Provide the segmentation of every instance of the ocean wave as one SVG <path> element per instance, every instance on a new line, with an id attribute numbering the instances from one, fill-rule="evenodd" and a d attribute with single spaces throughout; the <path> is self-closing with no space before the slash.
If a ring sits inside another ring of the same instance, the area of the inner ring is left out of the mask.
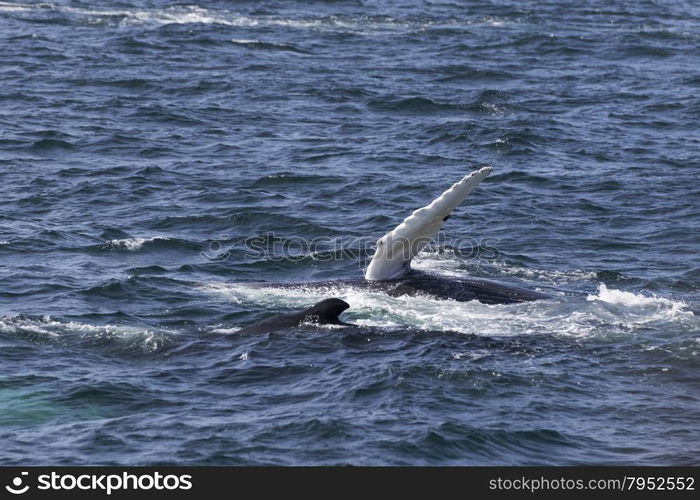
<path id="1" fill-rule="evenodd" d="M 147 353 L 157 351 L 169 344 L 172 335 L 171 331 L 158 331 L 141 327 L 117 325 L 94 325 L 72 321 L 62 321 L 49 316 L 38 317 L 25 315 L 0 317 L 0 334 L 15 336 L 36 344 L 43 344 L 53 342 L 75 344 L 86 346 L 92 345 L 115 346 L 126 351 Z"/>
<path id="2" fill-rule="evenodd" d="M 329 185 L 347 182 L 347 179 L 341 176 L 323 175 L 305 175 L 288 172 L 282 172 L 274 174 L 266 175 L 259 178 L 252 183 L 252 187 L 285 186 L 288 190 L 290 186 L 298 184 L 319 185 Z"/>
<path id="3" fill-rule="evenodd" d="M 263 40 L 249 39 L 231 39 L 231 43 L 253 49 L 274 50 L 302 54 L 309 54 L 310 52 L 291 44 L 286 44 L 262 41 Z"/>
<path id="4" fill-rule="evenodd" d="M 666 298 L 653 295 L 649 296 L 621 290 L 609 289 L 606 285 L 601 283 L 599 286 L 597 294 L 589 294 L 585 300 L 592 302 L 597 301 L 625 307 L 630 311 L 640 311 L 644 314 L 651 310 L 655 310 L 661 312 L 665 312 L 671 317 L 679 315 L 693 316 L 693 312 L 687 310 L 688 304 L 682 301 L 676 301 Z"/>
<path id="5" fill-rule="evenodd" d="M 103 243 L 89 247 L 91 250 L 111 252 L 117 252 L 121 251 L 132 252 L 136 252 L 146 250 L 158 250 L 169 249 L 193 251 L 199 251 L 202 247 L 197 243 L 182 239 L 163 236 L 155 236 L 151 237 L 132 237 L 111 239 Z"/>
<path id="6" fill-rule="evenodd" d="M 436 113 L 440 112 L 449 113 L 459 113 L 472 110 L 468 106 L 457 103 L 444 102 L 424 97 L 406 97 L 384 96 L 383 97 L 371 99 L 367 102 L 369 106 L 378 110 L 390 112 L 421 113 Z"/>
<path id="7" fill-rule="evenodd" d="M 0 10 L 7 12 L 22 12 L 35 10 L 38 8 L 48 8 L 49 4 L 24 4 L 16 3 L 0 2 Z"/>
<path id="8" fill-rule="evenodd" d="M 141 238 L 137 237 L 135 238 L 116 239 L 110 240 L 98 246 L 99 250 L 116 251 L 122 250 L 131 251 L 141 250 L 146 243 L 154 242 L 160 240 L 164 240 L 166 239 L 161 237 Z"/>
<path id="9" fill-rule="evenodd" d="M 289 18 L 273 16 L 248 16 L 224 9 L 209 9 L 194 5 L 176 6 L 158 9 L 137 9 L 101 9 L 73 7 L 51 3 L 18 3 L 0 2 L 0 12 L 64 14 L 83 17 L 90 23 L 103 23 L 121 25 L 131 25 L 154 24 L 158 25 L 179 24 L 211 24 L 236 27 L 254 27 L 277 26 L 301 29 L 348 32 L 358 34 L 426 31 L 424 30 L 453 30 L 477 26 L 500 27 L 513 24 L 512 20 L 489 17 L 484 17 L 469 19 L 400 19 L 383 16 L 355 16 L 349 17 L 329 16 L 306 18 Z"/>
<path id="10" fill-rule="evenodd" d="M 42 139 L 32 143 L 30 149 L 41 151 L 45 151 L 55 149 L 66 149 L 68 150 L 73 149 L 77 146 L 69 142 L 58 139 Z"/>
<path id="11" fill-rule="evenodd" d="M 422 252 L 412 261 L 412 267 L 418 270 L 446 276 L 463 277 L 468 274 L 480 277 L 497 279 L 504 276 L 512 277 L 536 284 L 559 285 L 566 285 L 576 282 L 594 279 L 598 276 L 597 272 L 578 269 L 568 269 L 558 270 L 533 268 L 514 264 L 498 259 L 485 259 L 459 255 L 455 250 L 447 248 L 438 251 Z M 481 250 L 475 247 L 474 251 Z"/>

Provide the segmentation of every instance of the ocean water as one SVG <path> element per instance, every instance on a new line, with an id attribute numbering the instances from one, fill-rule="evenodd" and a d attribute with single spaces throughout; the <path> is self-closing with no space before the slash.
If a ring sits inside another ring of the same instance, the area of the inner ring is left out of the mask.
<path id="1" fill-rule="evenodd" d="M 587 464 L 700 465 L 700 131 L 700 8 L 696 1 L 355 1 L 169 2 L 158 0 L 72 1 L 0 3 L 0 464 L 227 465 L 564 465 Z M 414 267 L 437 274 L 480 277 L 546 292 L 552 299 L 513 305 L 487 305 L 411 297 L 390 297 L 358 288 L 268 289 L 245 286 L 252 282 L 299 282 L 360 277 L 372 249 L 354 243 L 375 240 L 471 170 L 488 163 L 495 169 L 445 224 L 444 237 L 419 256 Z M 342 316 L 355 327 L 307 327 L 250 336 L 235 335 L 236 329 L 276 314 L 298 310 L 333 295 L 352 305 Z M 264 255 L 251 255 L 250 238 L 265 245 Z M 342 252 L 339 241 L 357 251 Z"/>

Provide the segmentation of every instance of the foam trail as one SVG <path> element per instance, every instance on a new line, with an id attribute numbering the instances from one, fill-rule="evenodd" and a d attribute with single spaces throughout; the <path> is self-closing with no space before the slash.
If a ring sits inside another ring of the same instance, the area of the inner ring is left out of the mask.
<path id="1" fill-rule="evenodd" d="M 669 299 L 653 296 L 649 297 L 644 295 L 612 289 L 608 289 L 606 285 L 600 283 L 597 295 L 587 295 L 587 301 L 595 301 L 597 300 L 613 304 L 617 304 L 635 307 L 636 306 L 658 306 L 671 307 L 679 311 L 688 305 L 683 302 L 677 302 Z"/>
<path id="2" fill-rule="evenodd" d="M 356 287 L 330 286 L 326 289 L 305 289 L 296 287 L 292 289 L 247 287 L 243 284 L 210 283 L 202 287 L 205 292 L 222 300 L 248 305 L 253 309 L 268 308 L 300 309 L 328 297 L 338 297 L 348 302 L 351 308 L 343 314 L 347 321 L 364 326 L 388 328 L 398 328 L 428 331 L 450 331 L 477 335 L 502 336 L 529 334 L 546 334 L 579 337 L 607 337 L 619 335 L 631 335 L 653 324 L 672 324 L 679 329 L 699 329 L 700 323 L 691 311 L 686 310 L 684 303 L 661 298 L 654 298 L 608 289 L 602 286 L 594 298 L 560 296 L 552 299 L 517 304 L 487 305 L 476 301 L 462 302 L 435 299 L 427 296 L 407 296 L 391 297 L 385 294 Z M 615 297 L 622 301 L 611 307 L 603 299 Z"/>
<path id="3" fill-rule="evenodd" d="M 149 242 L 154 241 L 159 238 L 154 237 L 152 238 L 136 238 L 116 239 L 107 241 L 104 245 L 105 248 L 110 249 L 121 249 L 131 251 L 135 251 L 141 249 L 145 243 Z"/>
<path id="4" fill-rule="evenodd" d="M 172 239 L 164 236 L 155 236 L 151 237 L 137 237 L 118 239 L 112 239 L 92 247 L 100 250 L 113 251 L 128 251 L 133 252 L 141 250 L 146 245 L 150 243 L 158 242 L 162 243 L 172 241 Z"/>
<path id="5" fill-rule="evenodd" d="M 424 251 L 417 255 L 411 266 L 418 270 L 445 276 L 462 277 L 475 271 L 480 271 L 484 277 L 510 276 L 533 282 L 535 285 L 541 283 L 560 285 L 589 280 L 596 278 L 596 272 L 578 269 L 554 270 L 532 268 L 515 265 L 499 260 L 476 257 L 467 258 L 457 255 L 453 249 L 442 249 L 439 253 L 435 251 Z M 476 242 L 475 247 L 469 250 L 476 253 Z M 488 251 L 497 253 L 496 249 Z"/>
<path id="6" fill-rule="evenodd" d="M 434 20 L 404 20 L 388 18 L 378 19 L 371 19 L 364 17 L 343 18 L 335 16 L 301 19 L 283 18 L 268 16 L 251 17 L 224 9 L 209 9 L 193 5 L 185 6 L 176 6 L 159 9 L 101 9 L 74 7 L 50 3 L 18 3 L 0 2 L 0 12 L 14 12 L 18 13 L 35 12 L 52 14 L 60 13 L 86 17 L 93 21 L 116 21 L 119 25 L 164 24 L 215 24 L 236 27 L 278 26 L 293 28 L 348 32 L 364 35 L 376 32 L 381 33 L 402 33 L 433 28 L 466 28 L 479 25 L 490 26 L 500 26 L 509 21 L 495 20 L 491 18 Z"/>
<path id="7" fill-rule="evenodd" d="M 29 338 L 35 341 L 72 341 L 76 340 L 89 343 L 93 341 L 110 341 L 127 344 L 134 347 L 138 350 L 148 352 L 156 351 L 168 342 L 171 335 L 170 331 L 157 331 L 140 327 L 117 325 L 93 325 L 72 321 L 59 321 L 49 316 L 37 317 L 19 315 L 0 317 L 0 334 Z"/>

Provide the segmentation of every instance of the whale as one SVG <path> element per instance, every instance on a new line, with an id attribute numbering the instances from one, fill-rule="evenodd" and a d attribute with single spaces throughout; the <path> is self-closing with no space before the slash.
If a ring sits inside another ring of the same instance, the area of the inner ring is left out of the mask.
<path id="1" fill-rule="evenodd" d="M 359 288 L 385 293 L 391 296 L 411 295 L 425 295 L 440 299 L 447 299 L 462 302 L 476 300 L 486 304 L 506 304 L 530 301 L 549 298 L 546 294 L 522 288 L 469 277 L 446 277 L 411 269 L 411 261 L 425 246 L 435 238 L 456 207 L 492 172 L 492 166 L 485 166 L 466 175 L 437 197 L 429 204 L 414 211 L 397 226 L 377 240 L 376 249 L 365 272 L 364 278 L 300 283 L 269 282 L 263 283 L 247 283 L 246 286 L 257 287 L 314 290 L 335 289 L 344 287 Z"/>
<path id="2" fill-rule="evenodd" d="M 294 292 L 338 293 L 340 289 L 360 289 L 365 291 L 381 293 L 392 297 L 409 296 L 427 296 L 435 299 L 465 302 L 475 300 L 488 305 L 518 303 L 549 298 L 546 294 L 510 285 L 506 285 L 488 280 L 463 277 L 447 277 L 416 270 L 410 270 L 406 274 L 396 278 L 385 280 L 367 280 L 363 278 L 305 282 L 301 283 L 282 282 L 246 283 L 246 287 L 279 289 Z"/>
<path id="3" fill-rule="evenodd" d="M 283 329 L 287 329 L 303 325 L 311 324 L 320 325 L 340 325 L 353 326 L 348 323 L 343 322 L 339 319 L 339 315 L 344 311 L 350 307 L 348 303 L 338 298 L 330 298 L 321 301 L 302 311 L 298 312 L 274 316 L 263 321 L 243 328 L 235 332 L 237 334 L 253 334 L 268 333 Z"/>

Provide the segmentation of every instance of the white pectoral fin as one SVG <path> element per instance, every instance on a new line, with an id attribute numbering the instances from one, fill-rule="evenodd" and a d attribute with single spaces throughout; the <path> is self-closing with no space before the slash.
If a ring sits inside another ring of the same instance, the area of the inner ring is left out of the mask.
<path id="1" fill-rule="evenodd" d="M 369 280 L 379 280 L 395 278 L 406 272 L 412 259 L 425 245 L 436 237 L 442 226 L 455 207 L 460 204 L 479 183 L 492 172 L 492 168 L 488 166 L 475 171 L 461 179 L 428 205 L 416 210 L 394 229 L 379 239 L 377 249 L 366 271 L 365 278 Z"/>
<path id="2" fill-rule="evenodd" d="M 412 238 L 417 235 L 430 238 L 434 238 L 441 228 L 446 218 L 450 215 L 454 208 L 462 202 L 484 178 L 490 174 L 493 168 L 489 166 L 471 173 L 453 185 L 428 205 L 415 211 L 390 233 L 407 238 Z"/>

